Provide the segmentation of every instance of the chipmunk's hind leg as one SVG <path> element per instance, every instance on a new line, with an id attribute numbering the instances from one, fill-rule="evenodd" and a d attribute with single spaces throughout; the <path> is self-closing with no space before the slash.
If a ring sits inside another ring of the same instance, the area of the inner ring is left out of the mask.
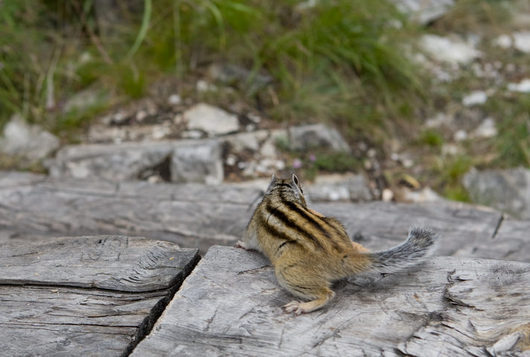
<path id="1" fill-rule="evenodd" d="M 316 310 L 321 308 L 327 304 L 335 295 L 335 294 L 332 290 L 328 288 L 324 288 L 319 292 L 320 296 L 313 300 L 306 302 L 296 301 L 292 301 L 287 304 L 283 306 L 286 312 L 294 312 L 295 314 L 308 313 Z"/>
<path id="2" fill-rule="evenodd" d="M 317 276 L 312 276 L 307 274 L 307 269 L 292 264 L 284 266 L 280 264 L 275 269 L 277 279 L 281 286 L 287 290 L 292 294 L 305 300 L 311 300 L 306 302 L 297 301 L 293 301 L 283 306 L 286 312 L 295 312 L 295 314 L 308 313 L 316 310 L 326 305 L 336 294 L 329 288 L 329 282 L 322 278 Z"/>

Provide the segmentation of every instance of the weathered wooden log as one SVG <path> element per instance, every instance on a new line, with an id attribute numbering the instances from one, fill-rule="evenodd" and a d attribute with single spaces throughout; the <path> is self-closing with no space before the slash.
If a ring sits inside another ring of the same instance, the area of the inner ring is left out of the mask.
<path id="1" fill-rule="evenodd" d="M 0 175 L 0 229 L 21 233 L 25 235 L 58 235 L 111 234 L 139 235 L 175 242 L 184 247 L 198 247 L 205 252 L 212 244 L 232 244 L 240 239 L 251 212 L 251 203 L 259 198 L 260 190 L 253 188 L 244 188 L 231 185 L 210 186 L 189 184 L 185 185 L 155 184 L 144 182 L 113 183 L 104 181 L 61 179 L 52 179 L 37 175 L 6 173 Z M 497 212 L 457 203 L 435 203 L 418 205 L 372 202 L 359 204 L 341 203 L 315 203 L 314 208 L 326 215 L 334 216 L 343 222 L 352 238 L 374 250 L 386 248 L 405 239 L 409 227 L 415 224 L 432 226 L 443 238 L 444 243 L 439 246 L 438 255 L 472 256 L 502 259 L 506 256 L 506 249 L 520 251 L 520 254 L 513 254 L 508 258 L 530 261 L 530 244 L 523 244 L 530 239 L 524 235 L 514 241 L 504 240 L 504 235 L 496 236 L 497 231 L 502 232 L 502 215 Z M 492 246 L 487 251 L 480 248 L 485 246 Z M 530 226 L 527 221 L 521 226 Z"/>
<path id="2" fill-rule="evenodd" d="M 96 237 L 71 237 L 53 238 L 49 237 L 33 240 L 18 238 L 0 242 L 0 343 L 2 347 L 0 355 L 11 356 L 43 355 L 78 355 L 117 356 L 127 354 L 148 331 L 186 275 L 192 270 L 198 259 L 197 249 L 180 249 L 175 243 L 119 236 L 100 236 Z"/>
<path id="3" fill-rule="evenodd" d="M 355 278 L 335 284 L 336 297 L 323 309 L 309 314 L 297 316 L 283 312 L 280 307 L 294 298 L 278 286 L 270 263 L 258 253 L 227 247 L 212 247 L 177 293 L 149 335 L 134 350 L 132 356 L 282 356 L 305 355 L 334 356 L 403 356 L 448 356 L 517 355 L 530 349 L 530 264 L 525 263 L 450 257 L 436 257 L 407 271 L 375 278 Z"/>

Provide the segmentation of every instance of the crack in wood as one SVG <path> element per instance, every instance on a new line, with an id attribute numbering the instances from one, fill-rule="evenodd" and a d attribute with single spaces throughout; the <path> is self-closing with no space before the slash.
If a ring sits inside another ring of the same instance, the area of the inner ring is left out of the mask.
<path id="1" fill-rule="evenodd" d="M 137 345 L 148 335 L 149 335 L 153 327 L 167 306 L 181 286 L 183 282 L 190 274 L 201 259 L 200 255 L 197 254 L 182 270 L 182 272 L 175 277 L 171 282 L 171 287 L 169 288 L 167 296 L 159 300 L 159 302 L 153 307 L 148 315 L 144 319 L 138 328 L 136 333 L 129 345 L 121 355 L 123 357 L 129 356 L 134 350 Z"/>
<path id="2" fill-rule="evenodd" d="M 501 214 L 498 221 L 493 233 L 491 237 L 491 239 L 495 239 L 500 228 L 505 218 L 505 215 L 503 214 Z"/>

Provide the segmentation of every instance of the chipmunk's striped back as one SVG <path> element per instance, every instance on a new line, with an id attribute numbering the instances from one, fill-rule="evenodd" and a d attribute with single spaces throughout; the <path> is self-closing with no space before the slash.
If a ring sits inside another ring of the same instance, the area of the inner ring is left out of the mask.
<path id="1" fill-rule="evenodd" d="M 351 242 L 342 224 L 334 218 L 326 217 L 308 208 L 301 188 L 297 178 L 293 176 L 292 180 L 286 180 L 274 178 L 257 208 L 247 228 L 247 232 L 256 232 L 254 248 L 260 250 L 273 262 L 280 257 L 293 250 L 297 252 L 301 249 L 314 258 L 320 256 L 327 260 L 331 256 L 340 256 L 345 257 L 354 253 Z"/>
<path id="2" fill-rule="evenodd" d="M 351 241 L 341 223 L 336 219 L 324 216 L 308 207 L 297 177 L 293 174 L 291 179 L 279 179 L 274 177 L 248 224 L 244 238 L 240 245 L 245 248 L 259 250 L 269 258 L 274 266 L 277 279 L 282 286 L 295 295 L 312 301 L 304 303 L 294 302 L 285 306 L 288 311 L 309 312 L 319 308 L 326 304 L 335 294 L 329 289 L 332 282 L 363 271 L 392 271 L 416 262 L 427 253 L 433 242 L 433 232 L 423 229 L 413 229 L 408 240 L 401 245 L 386 252 L 370 253 L 362 246 Z"/>

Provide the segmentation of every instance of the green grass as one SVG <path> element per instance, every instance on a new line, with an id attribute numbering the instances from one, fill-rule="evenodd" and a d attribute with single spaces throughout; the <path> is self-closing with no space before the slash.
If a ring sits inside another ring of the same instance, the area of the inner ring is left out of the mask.
<path id="1" fill-rule="evenodd" d="M 411 102 L 421 98 L 422 77 L 404 55 L 402 47 L 415 29 L 407 24 L 404 19 L 388 1 L 337 0 L 317 2 L 316 6 L 303 10 L 297 8 L 302 1 L 277 2 L 273 1 L 211 0 L 190 1 L 178 0 L 143 0 L 127 7 L 121 2 L 118 23 L 105 25 L 111 31 L 103 31 L 99 26 L 92 0 L 74 0 L 66 3 L 58 0 L 4 0 L 1 5 L 4 22 L 0 26 L 0 60 L 3 66 L 0 76 L 3 85 L 0 91 L 0 123 L 5 122 L 11 113 L 20 112 L 28 120 L 54 127 L 51 122 L 56 119 L 56 108 L 48 108 L 45 101 L 51 97 L 59 103 L 78 90 L 94 85 L 104 88 L 116 98 L 139 98 L 145 95 L 147 87 L 161 76 L 172 74 L 184 82 L 197 77 L 210 63 L 224 62 L 250 69 L 251 74 L 238 90 L 241 98 L 251 105 L 258 103 L 268 115 L 280 121 L 304 121 L 308 118 L 333 122 L 351 134 L 365 131 L 370 135 L 381 134 L 392 120 L 412 117 Z M 273 85 L 264 89 L 253 82 L 259 71 L 268 73 L 274 80 Z M 90 59 L 80 64 L 80 53 L 88 53 Z"/>
<path id="2" fill-rule="evenodd" d="M 417 139 L 418 144 L 425 145 L 426 145 L 433 148 L 441 148 L 444 142 L 443 136 L 439 133 L 441 132 L 431 129 L 426 129 L 420 133 L 418 140 Z"/>
<path id="3" fill-rule="evenodd" d="M 472 158 L 466 155 L 461 155 L 456 157 L 446 158 L 442 158 L 437 161 L 437 166 L 435 170 L 436 177 L 435 180 L 438 188 L 446 198 L 459 201 L 468 202 L 470 201 L 468 194 L 461 182 L 464 175 L 470 170 L 473 165 L 473 161 Z"/>
<path id="4" fill-rule="evenodd" d="M 505 168 L 509 167 L 522 166 L 530 168 L 530 99 L 528 94 L 520 93 L 512 96 L 498 97 L 487 102 L 487 109 L 502 120 L 499 125 L 499 133 L 494 142 L 494 148 L 498 154 L 492 165 L 496 167 L 501 167 Z"/>

